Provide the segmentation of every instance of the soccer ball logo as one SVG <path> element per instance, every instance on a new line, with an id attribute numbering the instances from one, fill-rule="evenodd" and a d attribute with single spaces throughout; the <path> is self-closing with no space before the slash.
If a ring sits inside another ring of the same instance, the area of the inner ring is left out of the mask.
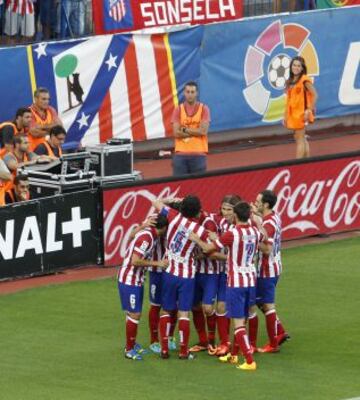
<path id="1" fill-rule="evenodd" d="M 258 37 L 254 45 L 250 45 L 247 50 L 244 65 L 244 73 L 246 88 L 242 91 L 246 101 L 253 111 L 262 116 L 262 122 L 275 122 L 281 120 L 283 116 L 285 104 L 285 96 L 284 92 L 286 81 L 289 77 L 290 71 L 290 63 L 292 58 L 298 55 L 303 57 L 306 61 L 309 76 L 317 76 L 319 73 L 319 63 L 317 53 L 314 46 L 309 38 L 311 32 L 302 25 L 291 23 L 283 25 L 279 19 L 270 24 Z"/>
<path id="2" fill-rule="evenodd" d="M 269 81 L 272 87 L 279 90 L 284 90 L 286 81 L 289 77 L 290 73 L 290 68 L 289 70 L 291 60 L 288 56 L 284 54 L 276 55 L 272 60 L 269 65 L 268 74 Z"/>

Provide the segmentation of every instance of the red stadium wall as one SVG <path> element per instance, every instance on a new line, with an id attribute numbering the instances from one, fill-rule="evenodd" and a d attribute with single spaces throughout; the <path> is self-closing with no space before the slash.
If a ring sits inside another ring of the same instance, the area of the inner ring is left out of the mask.
<path id="1" fill-rule="evenodd" d="M 277 210 L 282 218 L 284 239 L 295 239 L 308 236 L 360 229 L 360 153 L 352 153 L 336 158 L 324 157 L 315 161 L 286 163 L 234 170 L 188 179 L 141 182 L 131 186 L 107 190 L 103 191 L 104 219 L 104 265 L 118 264 L 124 256 L 130 232 L 135 225 L 143 220 L 154 211 L 150 203 L 157 198 L 182 197 L 188 194 L 196 194 L 201 198 L 204 210 L 213 212 L 217 210 L 224 195 L 231 193 L 239 194 L 245 201 L 254 201 L 258 192 L 266 188 L 274 190 L 278 196 Z"/>

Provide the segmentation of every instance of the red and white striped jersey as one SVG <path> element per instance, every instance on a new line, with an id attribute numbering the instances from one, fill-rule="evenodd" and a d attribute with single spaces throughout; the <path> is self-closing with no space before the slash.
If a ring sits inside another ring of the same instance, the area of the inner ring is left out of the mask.
<path id="1" fill-rule="evenodd" d="M 33 1 L 31 0 L 6 0 L 6 9 L 11 11 L 12 12 L 23 16 L 28 15 L 34 14 L 34 10 Z"/>
<path id="2" fill-rule="evenodd" d="M 232 224 L 224 217 L 222 215 L 213 213 L 214 214 L 210 214 L 210 217 L 214 220 L 218 227 L 218 231 L 221 235 L 222 234 L 226 232 L 231 228 L 229 227 L 234 227 L 234 225 Z"/>
<path id="3" fill-rule="evenodd" d="M 256 271 L 254 259 L 257 252 L 259 243 L 263 240 L 263 235 L 256 227 L 248 225 L 237 225 L 219 237 L 219 239 L 215 242 L 218 249 L 228 248 L 227 287 L 254 287 L 256 284 Z"/>
<path id="4" fill-rule="evenodd" d="M 214 220 L 218 227 L 218 231 L 219 235 L 221 235 L 225 233 L 230 229 L 235 227 L 236 226 L 229 222 L 226 218 L 219 214 L 211 214 L 211 216 Z M 227 270 L 227 261 L 219 261 L 219 268 L 220 272 L 226 272 Z M 226 255 L 227 253 L 227 248 L 225 248 L 221 250 L 222 253 Z"/>
<path id="5" fill-rule="evenodd" d="M 212 274 L 218 274 L 220 271 L 220 261 L 211 259 L 205 255 L 205 257 L 198 260 L 197 263 L 197 272 L 199 273 Z M 216 223 L 213 218 L 210 217 L 212 216 L 207 216 L 203 219 L 202 224 L 203 228 L 204 227 L 206 231 L 210 231 L 216 233 L 218 233 L 218 227 Z M 202 254 L 201 250 L 200 251 Z"/>
<path id="6" fill-rule="evenodd" d="M 165 271 L 173 275 L 185 278 L 194 278 L 196 270 L 196 264 L 194 254 L 196 244 L 188 238 L 191 231 L 195 233 L 204 241 L 207 241 L 208 236 L 204 228 L 196 222 L 183 216 L 183 215 L 176 211 L 165 206 L 161 211 L 161 214 L 167 216 L 169 223 L 166 238 L 167 242 L 166 255 L 170 264 Z"/>
<path id="7" fill-rule="evenodd" d="M 119 270 L 118 276 L 119 282 L 129 285 L 136 286 L 142 286 L 144 282 L 144 276 L 145 268 L 133 266 L 131 263 L 132 256 L 136 254 L 143 259 L 151 259 L 153 255 L 153 252 L 156 242 L 157 235 L 155 229 L 150 227 L 151 228 L 146 228 L 138 232 L 135 236 L 127 250 L 125 258 L 122 265 Z"/>
<path id="8" fill-rule="evenodd" d="M 280 275 L 282 270 L 281 255 L 281 221 L 280 217 L 277 213 L 273 212 L 263 218 L 262 224 L 267 233 L 268 237 L 267 243 L 268 241 L 272 246 L 271 254 L 267 255 L 260 251 L 258 264 L 259 268 L 259 277 L 265 278 L 269 278 L 276 277 Z"/>
<path id="9" fill-rule="evenodd" d="M 155 243 L 153 251 L 152 259 L 155 261 L 159 261 L 163 259 L 165 255 L 165 242 L 164 237 L 158 237 Z M 153 266 L 148 268 L 149 271 L 152 272 L 162 273 L 163 272 L 163 268 L 159 267 L 155 267 Z"/>

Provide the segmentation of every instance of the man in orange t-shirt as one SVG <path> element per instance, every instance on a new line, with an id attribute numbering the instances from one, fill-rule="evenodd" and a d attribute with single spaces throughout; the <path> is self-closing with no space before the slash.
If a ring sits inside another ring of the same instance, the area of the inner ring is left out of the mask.
<path id="1" fill-rule="evenodd" d="M 29 107 L 31 111 L 32 115 L 32 120 L 29 133 L 29 145 L 30 151 L 34 151 L 35 148 L 40 144 L 45 142 L 47 138 L 52 127 L 62 124 L 55 109 L 49 105 L 50 99 L 50 95 L 48 89 L 44 88 L 38 88 L 34 93 L 34 103 Z"/>
<path id="2" fill-rule="evenodd" d="M 175 140 L 175 153 L 173 157 L 173 176 L 185 175 L 193 173 L 206 172 L 206 161 L 208 150 L 208 139 L 207 135 L 210 121 L 210 112 L 208 107 L 204 104 L 197 101 L 198 93 L 198 87 L 196 83 L 192 81 L 185 84 L 184 95 L 185 99 L 184 103 L 180 104 L 174 111 L 172 116 L 173 132 Z"/>

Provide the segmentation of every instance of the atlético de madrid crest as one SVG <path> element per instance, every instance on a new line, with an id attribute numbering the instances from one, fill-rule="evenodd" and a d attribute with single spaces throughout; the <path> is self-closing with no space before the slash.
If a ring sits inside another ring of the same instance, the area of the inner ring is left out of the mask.
<path id="1" fill-rule="evenodd" d="M 109 4 L 109 15 L 114 21 L 119 22 L 124 18 L 125 18 L 127 10 L 127 6 L 124 0 L 108 0 Z"/>
<path id="2" fill-rule="evenodd" d="M 104 25 L 106 30 L 124 29 L 133 28 L 133 18 L 130 0 L 103 0 L 103 11 Z"/>

